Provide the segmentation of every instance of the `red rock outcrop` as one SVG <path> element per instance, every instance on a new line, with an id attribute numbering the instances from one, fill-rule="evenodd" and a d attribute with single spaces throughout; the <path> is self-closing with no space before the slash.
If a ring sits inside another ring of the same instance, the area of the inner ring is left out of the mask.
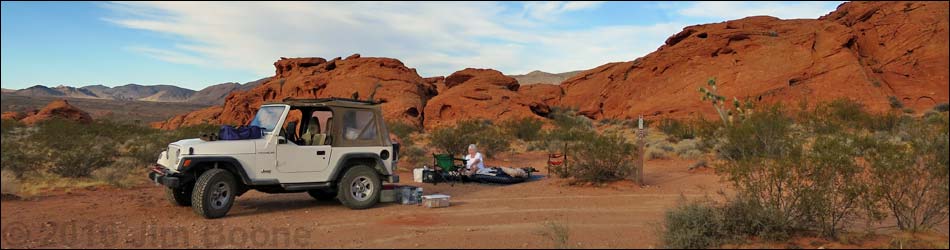
<path id="1" fill-rule="evenodd" d="M 91 123 L 93 120 L 90 114 L 71 105 L 65 100 L 58 100 L 52 102 L 34 114 L 28 115 L 20 120 L 22 122 L 26 124 L 31 125 L 44 121 L 56 118 L 59 118 L 84 123 Z"/>
<path id="2" fill-rule="evenodd" d="M 934 104 L 948 102 L 948 29 L 948 2 L 850 2 L 841 5 L 837 10 L 819 19 L 782 20 L 765 16 L 751 17 L 720 23 L 691 26 L 672 36 L 656 51 L 634 61 L 611 63 L 580 73 L 562 83 L 565 93 L 558 105 L 578 107 L 583 114 L 592 118 L 632 118 L 638 115 L 681 118 L 696 114 L 713 115 L 712 107 L 701 101 L 698 91 L 710 77 L 716 77 L 721 95 L 768 103 L 782 102 L 790 105 L 806 99 L 811 103 L 841 98 L 850 98 L 863 103 L 872 111 L 890 110 L 889 97 L 896 96 L 908 106 L 918 110 L 931 108 Z"/>
<path id="3" fill-rule="evenodd" d="M 523 85 L 519 88 L 518 92 L 525 94 L 523 95 L 531 96 L 539 98 L 544 103 L 549 106 L 557 106 L 559 103 L 562 96 L 564 95 L 564 90 L 558 85 L 537 83 L 539 84 Z"/>
<path id="4" fill-rule="evenodd" d="M 25 114 L 21 112 L 12 111 L 8 111 L 10 112 L 5 112 L 0 115 L 0 119 L 7 120 L 20 120 L 26 117 L 26 114 Z"/>
<path id="5" fill-rule="evenodd" d="M 350 98 L 357 94 L 361 100 L 369 98 L 375 90 L 375 99 L 381 101 L 384 117 L 391 122 L 397 121 L 422 126 L 422 113 L 426 100 L 436 94 L 436 87 L 419 76 L 414 69 L 406 67 L 403 63 L 395 59 L 363 57 L 354 54 L 346 59 L 336 58 L 328 61 L 322 58 L 283 58 L 275 63 L 276 73 L 270 80 L 251 90 L 242 92 L 236 92 L 229 95 L 223 106 L 209 108 L 172 118 L 165 122 L 152 124 L 155 127 L 168 129 L 204 123 L 223 124 L 243 124 L 252 119 L 258 107 L 266 101 L 280 100 L 291 97 L 296 98 L 318 98 L 335 97 Z"/>
<path id="6" fill-rule="evenodd" d="M 518 91 L 520 86 L 515 79 L 504 75 L 496 70 L 484 69 L 473 69 L 469 68 L 456 72 L 445 78 L 445 90 L 427 102 L 425 113 L 425 129 L 432 129 L 453 124 L 461 120 L 480 119 L 486 119 L 498 122 L 513 119 L 528 117 L 537 117 L 549 113 L 549 106 L 544 103 L 541 98 L 524 94 Z"/>

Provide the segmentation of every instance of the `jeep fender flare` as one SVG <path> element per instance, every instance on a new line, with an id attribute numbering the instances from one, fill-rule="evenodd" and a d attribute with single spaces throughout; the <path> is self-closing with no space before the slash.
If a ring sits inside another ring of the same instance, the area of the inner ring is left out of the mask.
<path id="1" fill-rule="evenodd" d="M 339 179 L 345 172 L 347 170 L 352 166 L 351 161 L 356 160 L 369 160 L 375 162 L 374 166 L 367 166 L 376 170 L 377 173 L 382 177 L 391 175 L 386 171 L 384 162 L 381 160 L 379 155 L 374 153 L 347 153 L 338 160 L 336 165 L 330 175 L 330 180 L 335 181 Z"/>
<path id="2" fill-rule="evenodd" d="M 211 168 L 215 168 L 214 163 L 227 163 L 225 164 L 219 164 L 215 167 L 224 169 L 236 175 L 244 185 L 253 185 L 242 164 L 236 159 L 232 157 L 186 157 L 181 160 L 182 163 L 186 160 L 191 160 L 191 166 L 181 170 L 181 173 L 186 174 L 193 174 L 197 178 L 198 173 L 196 173 L 197 170 L 206 171 Z M 198 167 L 203 165 L 205 167 Z"/>

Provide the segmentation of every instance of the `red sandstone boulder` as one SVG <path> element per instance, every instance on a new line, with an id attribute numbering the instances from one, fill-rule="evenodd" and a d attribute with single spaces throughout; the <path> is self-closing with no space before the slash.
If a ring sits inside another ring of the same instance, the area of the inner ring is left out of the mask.
<path id="1" fill-rule="evenodd" d="M 445 78 L 446 89 L 433 98 L 427 103 L 425 111 L 425 129 L 431 129 L 451 125 L 463 120 L 482 119 L 492 120 L 496 122 L 527 117 L 539 117 L 549 112 L 549 106 L 544 103 L 541 98 L 524 94 L 518 91 L 519 85 L 515 79 L 505 76 L 499 71 L 487 69 L 466 69 L 455 73 Z"/>

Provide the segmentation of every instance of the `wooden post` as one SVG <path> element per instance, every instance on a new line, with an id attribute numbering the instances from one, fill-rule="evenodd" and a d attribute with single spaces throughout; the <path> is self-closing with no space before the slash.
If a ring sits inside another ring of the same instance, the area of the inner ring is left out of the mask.
<path id="1" fill-rule="evenodd" d="M 643 173 L 645 153 L 645 146 L 646 130 L 643 125 L 643 120 L 642 115 L 638 119 L 637 137 L 636 148 L 636 159 L 632 169 L 630 178 L 638 185 L 643 186 Z"/>

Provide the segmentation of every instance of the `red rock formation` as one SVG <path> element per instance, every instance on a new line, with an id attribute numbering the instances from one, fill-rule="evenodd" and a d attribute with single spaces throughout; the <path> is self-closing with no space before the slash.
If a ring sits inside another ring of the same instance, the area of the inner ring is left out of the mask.
<path id="1" fill-rule="evenodd" d="M 564 94 L 563 89 L 559 85 L 549 84 L 542 84 L 538 84 L 524 85 L 519 88 L 518 92 L 523 93 L 524 95 L 537 97 L 544 103 L 549 106 L 558 106 L 561 98 Z"/>
<path id="2" fill-rule="evenodd" d="M 84 123 L 93 122 L 90 114 L 71 105 L 65 100 L 58 100 L 52 102 L 34 114 L 31 114 L 23 118 L 20 121 L 26 124 L 31 125 L 55 118 L 59 118 Z"/>
<path id="3" fill-rule="evenodd" d="M 863 103 L 872 111 L 890 110 L 888 96 L 896 96 L 915 109 L 930 109 L 934 104 L 948 102 L 948 2 L 901 3 L 891 2 L 851 2 L 842 5 L 835 11 L 819 19 L 780 20 L 772 17 L 751 17 L 720 23 L 691 26 L 672 36 L 655 52 L 633 61 L 607 64 L 578 74 L 562 83 L 565 93 L 559 105 L 578 107 L 582 114 L 594 118 L 633 118 L 640 114 L 648 116 L 685 117 L 698 113 L 705 115 L 714 114 L 711 107 L 701 101 L 697 90 L 711 77 L 716 77 L 722 96 L 765 102 L 780 102 L 793 104 L 806 99 L 811 103 L 839 98 L 850 98 Z"/>
<path id="4" fill-rule="evenodd" d="M 497 122 L 512 119 L 528 117 L 535 117 L 549 113 L 549 108 L 539 97 L 527 95 L 517 91 L 519 87 L 517 81 L 513 78 L 505 76 L 500 72 L 488 69 L 466 69 L 454 73 L 445 78 L 446 89 L 433 98 L 427 103 L 425 111 L 425 129 L 431 129 L 454 124 L 459 121 L 473 119 L 485 119 L 492 120 Z"/>
<path id="5" fill-rule="evenodd" d="M 383 102 L 382 107 L 385 118 L 391 122 L 404 122 L 422 127 L 422 113 L 425 101 L 436 93 L 435 86 L 427 82 L 416 73 L 415 69 L 409 68 L 396 59 L 363 57 L 353 55 L 344 60 L 339 58 L 327 61 L 321 58 L 283 58 L 275 63 L 276 73 L 274 77 L 252 90 L 230 94 L 222 107 L 214 107 L 175 117 L 165 122 L 152 124 L 157 128 L 172 129 L 179 127 L 204 123 L 223 124 L 243 124 L 251 119 L 260 105 L 267 101 L 281 100 L 289 97 L 298 98 L 316 98 L 337 97 L 350 98 L 357 92 L 360 99 L 367 99 L 376 88 L 375 99 Z"/>
<path id="6" fill-rule="evenodd" d="M 16 120 L 18 121 L 26 117 L 26 114 L 19 112 L 13 111 L 9 111 L 11 112 L 5 112 L 0 115 L 0 119 L 7 120 Z"/>

